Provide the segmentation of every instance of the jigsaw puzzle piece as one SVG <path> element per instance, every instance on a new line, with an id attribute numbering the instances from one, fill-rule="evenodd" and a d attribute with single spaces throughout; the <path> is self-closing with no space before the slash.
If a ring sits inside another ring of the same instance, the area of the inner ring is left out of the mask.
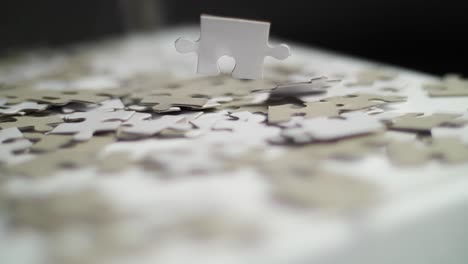
<path id="1" fill-rule="evenodd" d="M 372 86 L 375 82 L 380 81 L 389 81 L 395 79 L 398 75 L 393 71 L 381 69 L 370 69 L 368 70 L 364 70 L 357 73 L 356 80 L 352 82 L 346 83 L 347 86 Z"/>
<path id="2" fill-rule="evenodd" d="M 425 85 L 424 87 L 428 92 L 431 97 L 440 97 L 463 96 L 468 96 L 468 80 L 461 78 L 461 76 L 453 74 L 450 74 L 443 77 L 439 83 L 429 84 Z"/>
<path id="3" fill-rule="evenodd" d="M 380 122 L 372 118 L 368 118 L 364 116 L 357 116 L 349 119 L 335 119 L 322 117 L 303 120 L 301 123 L 301 127 L 295 127 L 284 129 L 281 134 L 285 138 L 292 140 L 296 143 L 305 143 L 313 141 L 327 141 L 356 136 L 380 132 L 384 129 L 384 125 Z"/>
<path id="4" fill-rule="evenodd" d="M 97 111 L 82 112 L 74 113 L 65 117 L 65 120 L 72 121 L 80 121 L 82 122 L 63 123 L 59 125 L 50 132 L 53 134 L 74 134 L 73 139 L 77 141 L 85 141 L 90 139 L 96 132 L 108 132 L 117 130 L 123 121 L 127 120 L 136 112 L 120 110 L 115 111 L 95 110 Z"/>
<path id="5" fill-rule="evenodd" d="M 18 104 L 9 105 L 3 104 L 0 103 L 0 114 L 5 116 L 12 115 L 17 115 L 32 112 L 37 112 L 42 111 L 48 108 L 48 104 L 39 104 L 35 102 L 22 102 Z"/>
<path id="6" fill-rule="evenodd" d="M 33 101 L 40 102 L 53 105 L 64 105 L 73 102 L 94 103 L 98 103 L 105 100 L 110 97 L 103 95 L 98 95 L 98 91 L 80 90 L 61 91 L 51 90 L 45 90 L 23 89 L 14 89 L 12 90 L 0 91 L 0 97 L 4 97 L 8 99 L 8 104 L 18 104 L 27 101 Z"/>
<path id="7" fill-rule="evenodd" d="M 396 118 L 392 119 L 390 124 L 390 128 L 396 130 L 403 130 L 421 132 L 430 132 L 432 128 L 445 124 L 449 124 L 458 117 L 461 116 L 456 114 L 444 114 L 438 113 L 427 116 L 423 116 L 423 114 L 417 113 L 409 113 Z"/>
<path id="8" fill-rule="evenodd" d="M 393 96 L 362 93 L 357 94 L 351 94 L 343 96 L 338 96 L 330 97 L 320 100 L 328 102 L 333 103 L 342 111 L 350 111 L 363 109 L 376 106 L 386 104 L 384 103 L 402 102 L 406 101 L 406 97 L 400 96 Z"/>
<path id="9" fill-rule="evenodd" d="M 454 164 L 459 163 L 468 162 L 468 146 L 464 145 L 460 139 L 455 137 L 448 137 L 444 138 L 434 138 L 426 140 L 423 142 L 417 142 L 413 141 L 409 142 L 404 142 L 396 141 L 389 144 L 388 149 L 388 153 L 391 160 L 398 165 L 421 165 L 433 159 L 438 159 L 445 163 Z"/>
<path id="10" fill-rule="evenodd" d="M 53 129 L 53 124 L 63 123 L 63 121 L 61 117 L 57 115 L 50 115 L 48 116 L 19 116 L 9 117 L 5 119 L 0 120 L 0 128 L 4 129 L 12 127 L 16 127 L 22 131 L 31 130 L 39 132 L 47 132 Z"/>
<path id="11" fill-rule="evenodd" d="M 268 43 L 270 23 L 248 20 L 202 15 L 201 18 L 201 28 L 200 39 L 197 41 L 191 41 L 180 37 L 175 43 L 176 50 L 182 53 L 193 52 L 198 53 L 198 57 L 197 72 L 202 74 L 211 75 L 215 75 L 219 74 L 218 60 L 224 56 L 229 56 L 235 59 L 236 65 L 232 73 L 233 78 L 246 79 L 259 79 L 263 78 L 263 65 L 265 56 L 271 56 L 280 60 L 285 59 L 290 56 L 290 51 L 288 46 L 284 44 L 276 46 L 270 46 Z"/>
<path id="12" fill-rule="evenodd" d="M 281 105 L 268 107 L 268 123 L 277 123 L 286 122 L 290 120 L 294 116 L 304 116 L 304 118 L 325 117 L 335 117 L 339 116 L 339 111 L 338 107 L 334 104 L 329 102 L 308 102 L 304 104 L 306 106 L 301 106 L 290 104 Z"/>

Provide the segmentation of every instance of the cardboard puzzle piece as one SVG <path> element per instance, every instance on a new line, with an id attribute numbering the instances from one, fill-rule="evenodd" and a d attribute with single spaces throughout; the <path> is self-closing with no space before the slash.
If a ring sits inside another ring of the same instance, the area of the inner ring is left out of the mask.
<path id="1" fill-rule="evenodd" d="M 384 130 L 384 125 L 380 122 L 372 118 L 368 118 L 364 116 L 358 116 L 348 119 L 335 119 L 322 117 L 303 120 L 301 123 L 301 127 L 293 127 L 284 129 L 281 134 L 285 138 L 289 139 L 296 143 L 305 143 L 315 141 L 325 141 L 336 140 L 342 138 L 350 137 L 379 132 Z"/>
<path id="2" fill-rule="evenodd" d="M 15 152 L 16 152 L 28 149 L 32 144 L 28 139 L 24 139 L 23 135 L 16 127 L 13 127 L 0 130 L 0 164 L 4 163 L 7 164 L 12 162 L 16 157 Z"/>
<path id="3" fill-rule="evenodd" d="M 63 122 L 62 118 L 57 115 L 50 115 L 46 116 L 19 116 L 9 117 L 5 119 L 0 120 L 0 128 L 5 129 L 5 128 L 16 127 L 22 131 L 26 131 L 30 130 L 40 132 L 47 132 L 53 129 L 53 124 L 58 124 Z"/>
<path id="4" fill-rule="evenodd" d="M 77 141 L 82 141 L 89 140 L 96 132 L 103 132 L 116 131 L 123 121 L 127 120 L 136 112 L 132 111 L 119 110 L 115 111 L 96 110 L 94 111 L 74 113 L 66 116 L 64 120 L 71 121 L 82 121 L 80 122 L 63 123 L 54 128 L 51 132 L 53 134 L 74 134 L 73 139 Z"/>
<path id="5" fill-rule="evenodd" d="M 20 115 L 31 112 L 37 112 L 42 111 L 48 108 L 48 104 L 39 104 L 35 102 L 21 102 L 21 103 L 9 105 L 0 103 L 0 116 L 3 115 L 5 116 L 10 115 Z"/>
<path id="6" fill-rule="evenodd" d="M 330 97 L 320 100 L 328 102 L 333 103 L 342 111 L 350 111 L 363 109 L 380 105 L 388 103 L 398 102 L 402 102 L 406 101 L 406 97 L 400 96 L 393 96 L 373 94 L 361 93 L 356 94 L 351 94 L 343 96 L 338 96 Z"/>
<path id="7" fill-rule="evenodd" d="M 94 103 L 98 103 L 105 100 L 109 98 L 108 96 L 100 95 L 99 96 L 97 91 L 87 90 L 69 90 L 65 91 L 47 90 L 23 89 L 14 89 L 12 90 L 0 91 L 0 97 L 6 97 L 8 104 L 18 104 L 27 101 L 34 101 L 48 104 L 53 105 L 64 105 L 73 102 Z"/>
<path id="8" fill-rule="evenodd" d="M 306 102 L 305 106 L 301 106 L 290 104 L 281 105 L 268 107 L 268 123 L 277 123 L 286 122 L 290 120 L 294 116 L 304 116 L 304 118 L 325 117 L 335 117 L 339 116 L 339 111 L 338 107 L 334 104 L 329 102 Z"/>
<path id="9" fill-rule="evenodd" d="M 406 141 L 396 141 L 389 144 L 388 149 L 388 153 L 391 160 L 398 165 L 421 165 L 433 159 L 436 159 L 449 164 L 468 162 L 468 146 L 463 144 L 463 143 L 459 138 L 453 137 L 435 138 L 426 140 L 425 142 Z"/>
<path id="10" fill-rule="evenodd" d="M 11 175 L 22 175 L 34 177 L 39 177 L 52 176 L 53 174 L 61 169 L 70 168 L 79 168 L 89 166 L 93 164 L 97 161 L 97 153 L 107 145 L 115 141 L 114 137 L 94 137 L 87 141 L 78 143 L 68 148 L 63 148 L 50 152 L 37 155 L 34 159 L 18 164 L 6 167 L 6 171 Z"/>
<path id="11" fill-rule="evenodd" d="M 448 124 L 455 119 L 461 115 L 454 114 L 446 114 L 438 113 L 426 116 L 422 114 L 418 113 L 409 113 L 396 118 L 392 119 L 390 124 L 390 128 L 396 130 L 403 130 L 421 132 L 430 132 L 432 128 L 445 124 Z"/>
<path id="12" fill-rule="evenodd" d="M 23 133 L 24 137 L 28 139 L 35 144 L 29 149 L 34 152 L 48 152 L 56 150 L 67 145 L 73 140 L 73 136 L 67 135 L 44 134 L 40 133 Z"/>
<path id="13" fill-rule="evenodd" d="M 356 76 L 356 80 L 352 82 L 346 83 L 347 86 L 370 86 L 374 84 L 375 82 L 380 81 L 389 81 L 394 79 L 398 76 L 395 72 L 387 70 L 381 69 L 368 69 L 370 70 L 365 70 L 358 72 Z"/>
<path id="14" fill-rule="evenodd" d="M 335 80 L 324 77 L 318 77 L 312 79 L 308 82 L 295 83 L 280 85 L 273 89 L 270 93 L 270 97 L 278 97 L 293 96 L 295 97 L 307 95 L 322 94 L 326 93 L 328 88 L 332 87 L 335 84 L 340 82 L 340 80 Z"/>
<path id="15" fill-rule="evenodd" d="M 240 79 L 259 79 L 263 78 L 263 65 L 265 56 L 270 56 L 282 60 L 290 56 L 290 51 L 288 46 L 283 44 L 273 47 L 268 44 L 270 23 L 257 21 L 202 15 L 201 18 L 201 32 L 199 41 L 194 41 L 182 38 L 177 39 L 175 43 L 176 50 L 181 53 L 196 52 L 198 56 L 197 72 L 202 74 L 211 75 L 215 75 L 219 74 L 218 60 L 224 56 L 229 56 L 235 59 L 236 65 L 232 73 L 232 77 Z"/>
<path id="16" fill-rule="evenodd" d="M 461 76 L 453 74 L 450 74 L 443 77 L 439 83 L 430 84 L 424 85 L 424 89 L 428 91 L 430 97 L 440 97 L 463 96 L 468 96 L 468 80 L 461 78 Z"/>

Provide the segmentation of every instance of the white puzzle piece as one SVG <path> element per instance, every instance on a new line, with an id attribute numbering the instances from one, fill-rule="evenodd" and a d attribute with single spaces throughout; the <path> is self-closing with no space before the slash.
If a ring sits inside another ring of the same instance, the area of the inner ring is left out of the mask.
<path id="1" fill-rule="evenodd" d="M 202 15 L 201 18 L 201 28 L 200 39 L 196 41 L 180 38 L 176 40 L 175 45 L 176 49 L 181 53 L 196 52 L 198 56 L 197 72 L 201 74 L 212 75 L 218 75 L 220 71 L 218 65 L 218 60 L 224 56 L 229 56 L 235 59 L 236 65 L 232 73 L 233 78 L 246 79 L 259 79 L 263 78 L 263 65 L 265 56 L 270 56 L 282 60 L 290 56 L 290 51 L 288 46 L 284 44 L 276 46 L 271 46 L 268 44 L 270 23 L 257 21 Z"/>

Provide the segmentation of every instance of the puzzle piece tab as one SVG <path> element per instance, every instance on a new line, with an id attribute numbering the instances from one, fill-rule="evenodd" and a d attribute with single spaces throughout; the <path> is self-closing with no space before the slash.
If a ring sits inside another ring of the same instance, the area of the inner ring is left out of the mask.
<path id="1" fill-rule="evenodd" d="M 257 21 L 202 15 L 201 18 L 201 32 L 199 41 L 194 41 L 182 38 L 177 39 L 175 43 L 176 50 L 182 53 L 195 52 L 198 54 L 198 61 L 197 72 L 202 74 L 211 75 L 215 75 L 219 74 L 218 60 L 223 56 L 229 56 L 235 59 L 236 65 L 232 73 L 233 78 L 246 79 L 259 79 L 263 78 L 263 64 L 265 56 L 271 56 L 278 59 L 285 59 L 290 56 L 290 51 L 288 46 L 283 44 L 273 47 L 268 44 L 270 23 Z"/>

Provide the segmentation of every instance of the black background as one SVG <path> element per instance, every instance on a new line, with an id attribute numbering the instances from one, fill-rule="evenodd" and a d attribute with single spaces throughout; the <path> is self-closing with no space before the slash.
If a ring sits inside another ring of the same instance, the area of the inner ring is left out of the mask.
<path id="1" fill-rule="evenodd" d="M 407 0 L 325 0 L 300 1 L 294 0 L 268 1 L 168 0 L 159 3 L 163 6 L 164 26 L 168 26 L 191 22 L 198 23 L 200 13 L 265 20 L 272 21 L 272 35 L 291 40 L 374 60 L 398 65 L 440 75 L 449 72 L 454 72 L 468 75 L 468 42 L 466 38 L 468 30 L 468 4 L 461 1 Z M 127 32 L 123 24 L 121 3 L 117 0 L 83 0 L 79 1 L 53 0 L 32 1 L 20 0 L 3 0 L 0 4 L 0 54 L 7 54 L 13 51 L 29 47 L 56 46 L 66 45 L 71 43 L 124 34 Z"/>

